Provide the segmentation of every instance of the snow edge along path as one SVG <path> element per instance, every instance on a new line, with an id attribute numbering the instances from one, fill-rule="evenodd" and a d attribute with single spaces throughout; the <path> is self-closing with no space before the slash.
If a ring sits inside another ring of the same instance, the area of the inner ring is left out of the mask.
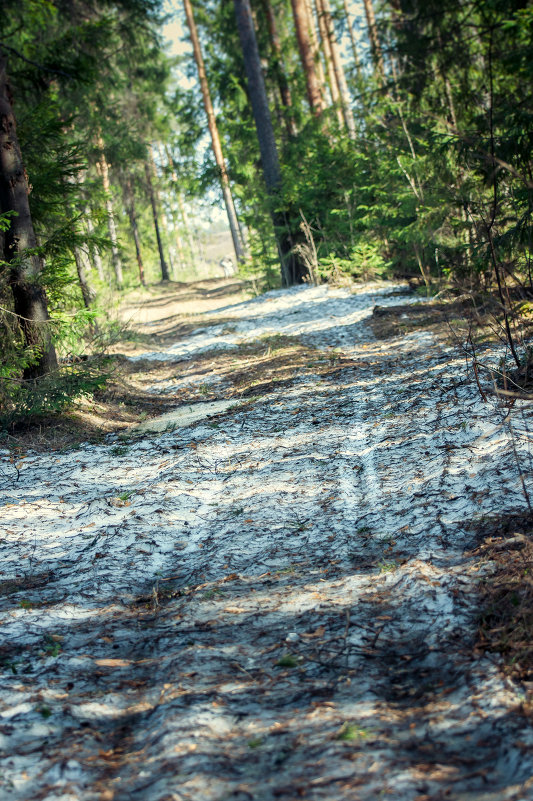
<path id="1" fill-rule="evenodd" d="M 66 454 L 29 455 L 16 483 L 7 459 L 2 465 L 6 491 L 0 551 L 3 583 L 26 577 L 26 589 L 2 596 L 0 788 L 9 799 L 165 800 L 170 799 L 356 799 L 522 801 L 533 797 L 532 732 L 519 714 L 520 690 L 504 681 L 494 660 L 472 654 L 478 565 L 464 553 L 473 536 L 468 523 L 492 512 L 512 512 L 524 506 L 511 448 L 464 377 L 463 360 L 422 332 L 379 343 L 365 323 L 375 306 L 411 302 L 396 289 L 372 284 L 352 293 L 323 287 L 282 290 L 219 311 L 225 323 L 198 330 L 166 351 L 143 354 L 143 358 L 184 360 L 216 348 L 227 349 L 263 335 L 288 334 L 320 348 L 339 348 L 359 363 L 326 378 L 308 375 L 252 403 L 173 431 L 146 435 L 124 446 L 86 446 Z"/>

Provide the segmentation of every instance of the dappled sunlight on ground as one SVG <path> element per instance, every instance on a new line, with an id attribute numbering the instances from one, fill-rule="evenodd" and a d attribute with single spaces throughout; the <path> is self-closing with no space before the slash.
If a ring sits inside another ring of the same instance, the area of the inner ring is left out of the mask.
<path id="1" fill-rule="evenodd" d="M 380 286 L 357 293 L 320 287 L 281 291 L 220 311 L 227 331 L 206 329 L 147 357 L 190 359 L 217 344 L 235 346 L 273 332 L 295 336 L 324 353 L 340 347 L 327 369 L 296 370 L 280 387 L 273 383 L 247 402 L 165 432 L 135 433 L 127 440 L 87 446 L 67 453 L 28 455 L 17 468 L 5 464 L 2 556 L 3 751 L 0 781 L 14 799 L 130 799 L 211 801 L 261 799 L 437 801 L 442 798 L 525 801 L 532 794 L 531 730 L 518 711 L 522 691 L 502 678 L 498 663 L 474 648 L 477 585 L 486 568 L 465 551 L 473 543 L 472 524 L 496 508 L 502 513 L 525 507 L 515 455 L 495 410 L 487 408 L 465 378 L 461 357 L 424 332 L 377 343 L 365 323 L 375 303 L 388 303 L 389 291 Z M 230 368 L 214 386 L 215 398 L 227 398 Z"/>

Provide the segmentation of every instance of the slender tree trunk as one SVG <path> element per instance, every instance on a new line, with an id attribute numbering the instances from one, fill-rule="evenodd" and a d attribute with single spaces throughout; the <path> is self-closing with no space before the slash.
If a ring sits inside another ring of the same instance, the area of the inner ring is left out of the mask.
<path id="1" fill-rule="evenodd" d="M 288 81 L 283 66 L 283 57 L 280 38 L 278 31 L 274 9 L 270 0 L 263 0 L 263 4 L 268 26 L 270 41 L 278 84 L 282 103 L 285 110 L 284 119 L 289 136 L 294 136 L 298 133 L 294 122 L 292 97 Z"/>
<path id="2" fill-rule="evenodd" d="M 105 200 L 108 224 L 109 235 L 111 243 L 111 247 L 112 263 L 118 288 L 122 290 L 123 284 L 123 277 L 122 264 L 118 244 L 118 238 L 116 228 L 114 211 L 109 178 L 109 166 L 105 155 L 104 142 L 100 133 L 97 142 L 100 153 L 100 157 L 98 165 L 99 171 L 101 176 L 106 199 Z"/>
<path id="3" fill-rule="evenodd" d="M 35 364 L 24 371 L 24 377 L 29 378 L 39 377 L 57 368 L 57 359 L 52 340 L 46 293 L 41 284 L 43 261 L 36 251 L 37 243 L 29 205 L 29 185 L 17 135 L 15 118 L 12 107 L 12 98 L 7 76 L 6 59 L 0 46 L 0 213 L 15 212 L 10 219 L 10 227 L 3 237 L 3 250 L 0 257 L 10 265 L 10 282 L 14 303 L 14 310 L 17 315 L 26 346 L 34 349 L 38 357 Z"/>
<path id="4" fill-rule="evenodd" d="M 382 51 L 378 36 L 377 28 L 372 0 L 363 0 L 369 35 L 373 60 L 376 72 L 380 80 L 384 80 L 384 67 Z"/>
<path id="5" fill-rule="evenodd" d="M 144 267 L 142 257 L 141 245 L 138 227 L 134 193 L 131 177 L 129 175 L 125 180 L 123 187 L 125 203 L 135 247 L 136 257 L 141 285 L 145 286 Z"/>
<path id="6" fill-rule="evenodd" d="M 248 83 L 248 93 L 250 98 L 260 150 L 263 174 L 267 190 L 271 200 L 271 214 L 276 236 L 281 265 L 281 274 L 284 285 L 290 285 L 301 282 L 307 273 L 305 266 L 291 251 L 292 246 L 291 237 L 287 230 L 283 214 L 274 209 L 274 203 L 281 189 L 281 172 L 264 80 L 249 0 L 234 0 L 236 19 Z M 280 227 L 286 233 L 280 234 Z"/>
<path id="7" fill-rule="evenodd" d="M 331 47 L 325 18 L 320 4 L 320 0 L 315 0 L 319 25 L 320 34 L 328 77 L 328 81 L 332 102 L 335 107 L 338 122 L 341 129 L 344 128 L 344 119 L 342 110 L 340 106 L 340 96 L 336 77 L 332 59 Z"/>
<path id="8" fill-rule="evenodd" d="M 93 245 L 89 245 L 90 258 L 100 280 L 103 282 L 105 281 L 105 275 L 101 257 L 97 247 Z M 91 214 L 91 208 L 87 205 L 85 208 L 85 221 L 88 234 L 90 237 L 94 235 L 94 227 Z"/>
<path id="9" fill-rule="evenodd" d="M 170 274 L 175 277 L 174 261 L 173 257 L 172 248 L 170 244 L 171 237 L 170 234 L 170 228 L 168 218 L 165 209 L 165 204 L 162 199 L 160 193 L 156 190 L 156 201 L 161 213 L 161 221 L 167 244 L 167 249 L 170 268 Z"/>
<path id="10" fill-rule="evenodd" d="M 151 148 L 149 154 L 150 163 L 145 162 L 145 171 L 146 181 L 152 212 L 154 227 L 157 241 L 161 271 L 162 281 L 169 281 L 170 277 L 164 255 L 163 245 L 161 237 L 159 222 L 159 216 L 156 199 L 153 180 L 155 169 Z"/>
<path id="11" fill-rule="evenodd" d="M 220 175 L 221 186 L 237 261 L 241 262 L 246 258 L 239 236 L 237 218 L 219 134 L 209 89 L 201 48 L 192 8 L 191 0 L 184 0 L 184 6 L 200 82 L 205 111 L 207 116 L 208 126 L 211 137 L 214 156 Z"/>
<path id="12" fill-rule="evenodd" d="M 310 21 L 308 13 L 306 0 L 291 0 L 295 27 L 299 50 L 306 81 L 307 94 L 311 112 L 318 117 L 324 110 L 322 87 L 319 81 L 315 67 L 317 59 L 316 49 L 313 48 L 310 30 Z"/>
<path id="13" fill-rule="evenodd" d="M 86 254 L 78 247 L 74 247 L 74 257 L 82 296 L 85 308 L 90 309 L 95 296 L 94 290 L 91 287 L 88 280 L 86 265 Z"/>
<path id="14" fill-rule="evenodd" d="M 355 123 L 351 106 L 351 99 L 333 23 L 330 4 L 329 0 L 318 0 L 318 6 L 320 10 L 326 30 L 326 38 L 329 40 L 331 55 L 335 77 L 341 101 L 343 117 L 350 137 L 354 142 L 356 139 L 356 132 Z"/>
<path id="15" fill-rule="evenodd" d="M 356 74 L 359 81 L 362 79 L 361 64 L 359 57 L 354 31 L 354 22 L 348 4 L 348 0 L 343 0 L 345 16 L 350 38 Z"/>

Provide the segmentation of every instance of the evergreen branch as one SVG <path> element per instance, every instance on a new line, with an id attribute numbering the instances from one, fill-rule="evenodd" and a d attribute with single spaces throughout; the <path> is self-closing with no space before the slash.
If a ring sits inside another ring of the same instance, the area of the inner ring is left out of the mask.
<path id="1" fill-rule="evenodd" d="M 75 76 L 62 70 L 59 70 L 39 63 L 27 58 L 14 48 L 8 45 L 4 42 L 0 40 L 0 47 L 14 55 L 30 65 L 35 67 L 43 71 L 50 72 L 71 79 Z"/>

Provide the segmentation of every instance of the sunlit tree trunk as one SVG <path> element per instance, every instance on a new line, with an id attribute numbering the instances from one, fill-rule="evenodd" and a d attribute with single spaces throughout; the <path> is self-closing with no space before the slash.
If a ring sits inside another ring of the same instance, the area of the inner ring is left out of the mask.
<path id="1" fill-rule="evenodd" d="M 318 81 L 321 89 L 322 99 L 325 107 L 326 103 L 326 78 L 322 62 L 319 44 L 319 36 L 317 28 L 317 17 L 315 20 L 315 13 L 313 5 L 313 0 L 305 0 L 308 23 L 309 36 L 312 50 L 314 54 L 315 66 Z"/>
<path id="2" fill-rule="evenodd" d="M 351 106 L 351 100 L 336 36 L 334 28 L 329 0 L 319 0 L 317 1 L 326 31 L 326 37 L 329 41 L 332 62 L 337 86 L 341 101 L 343 116 L 350 138 L 355 141 L 356 137 L 355 123 Z"/>
<path id="3" fill-rule="evenodd" d="M 316 69 L 317 58 L 318 54 L 313 46 L 310 32 L 311 22 L 309 18 L 306 0 L 291 0 L 294 21 L 299 51 L 305 77 L 308 101 L 312 112 L 315 116 L 319 116 L 324 110 L 322 87 L 319 80 Z"/>
<path id="4" fill-rule="evenodd" d="M 118 240 L 109 176 L 109 166 L 106 158 L 103 139 L 100 133 L 97 143 L 100 154 L 98 165 L 98 170 L 100 174 L 105 194 L 105 202 L 107 215 L 109 236 L 111 243 L 111 247 L 112 263 L 118 288 L 123 288 L 123 277 L 122 264 L 118 244 Z"/>
<path id="5" fill-rule="evenodd" d="M 307 271 L 302 262 L 291 252 L 292 244 L 290 235 L 287 231 L 283 214 L 273 207 L 281 189 L 281 172 L 265 85 L 249 0 L 234 0 L 235 13 L 246 73 L 250 100 L 260 149 L 263 174 L 268 193 L 271 199 L 271 212 L 280 258 L 283 285 L 289 285 L 301 282 L 305 276 Z M 279 233 L 282 229 L 286 233 Z"/>
<path id="6" fill-rule="evenodd" d="M 191 0 L 184 0 L 184 6 L 200 82 L 205 111 L 207 116 L 208 126 L 211 137 L 213 151 L 216 163 L 220 173 L 221 186 L 237 261 L 242 262 L 245 257 L 244 249 L 239 236 L 239 231 L 234 203 L 230 187 L 228 175 L 209 89 L 200 43 L 192 9 Z"/>
<path id="7" fill-rule="evenodd" d="M 165 258 L 159 223 L 159 213 L 154 182 L 155 177 L 156 179 L 155 168 L 151 148 L 149 148 L 149 161 L 145 163 L 145 171 L 146 183 L 152 211 L 153 222 L 155 231 L 159 255 L 162 281 L 169 281 L 170 277 L 167 264 Z"/>
<path id="8" fill-rule="evenodd" d="M 363 0 L 369 35 L 373 60 L 376 72 L 380 80 L 384 80 L 384 66 L 381 46 L 379 40 L 372 0 Z"/>
<path id="9" fill-rule="evenodd" d="M 332 102 L 335 107 L 338 122 L 341 129 L 344 128 L 344 119 L 342 110 L 340 106 L 340 96 L 332 58 L 331 47 L 326 22 L 320 4 L 320 0 L 315 0 L 317 13 L 319 24 L 320 36 L 323 50 Z"/>
<path id="10" fill-rule="evenodd" d="M 11 289 L 14 302 L 14 310 L 17 315 L 26 346 L 35 350 L 38 357 L 34 365 L 25 369 L 25 378 L 37 378 L 57 368 L 57 359 L 52 341 L 46 293 L 41 284 L 43 262 L 37 251 L 37 243 L 29 205 L 29 185 L 18 140 L 11 93 L 8 82 L 6 60 L 0 46 L 0 214 L 13 213 L 10 217 L 10 226 L 3 236 L 3 251 L 0 258 L 9 264 Z"/>

